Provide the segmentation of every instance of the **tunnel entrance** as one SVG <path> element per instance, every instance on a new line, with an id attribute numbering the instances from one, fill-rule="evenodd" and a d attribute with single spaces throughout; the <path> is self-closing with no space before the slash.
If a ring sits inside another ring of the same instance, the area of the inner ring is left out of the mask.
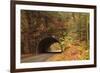
<path id="1" fill-rule="evenodd" d="M 42 39 L 39 44 L 38 47 L 39 54 L 40 53 L 48 53 L 48 51 L 47 51 L 51 45 L 55 43 L 59 43 L 59 41 L 53 37 L 49 37 Z"/>

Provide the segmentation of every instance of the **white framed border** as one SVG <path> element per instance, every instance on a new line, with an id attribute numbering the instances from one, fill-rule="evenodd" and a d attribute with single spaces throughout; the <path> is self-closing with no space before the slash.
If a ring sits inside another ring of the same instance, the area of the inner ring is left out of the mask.
<path id="1" fill-rule="evenodd" d="M 15 45 L 16 50 L 15 48 L 16 54 L 16 61 L 15 59 L 16 63 L 16 69 L 31 68 L 39 68 L 43 67 L 41 68 L 46 67 L 53 67 L 57 66 L 55 67 L 62 66 L 68 66 L 83 65 L 87 65 L 94 64 L 94 9 L 79 8 L 75 8 L 71 7 L 73 8 L 69 7 L 60 7 L 46 6 L 31 5 L 26 5 L 16 4 L 16 5 L 15 9 L 16 7 L 15 14 L 16 12 L 15 17 L 16 15 L 15 20 L 16 18 L 15 22 L 16 20 L 15 25 L 16 23 L 15 27 L 16 25 L 16 36 L 15 41 L 16 39 L 16 47 Z M 82 12 L 89 13 L 90 15 L 90 60 L 86 60 L 78 61 L 80 60 L 76 61 L 68 61 L 54 62 L 40 62 L 26 63 L 21 63 L 20 56 L 21 58 L 20 50 L 21 52 L 20 48 L 21 44 L 20 42 L 21 40 L 21 36 L 20 31 L 21 31 L 20 27 L 21 23 L 20 25 L 21 20 L 20 16 L 21 16 L 20 14 L 22 13 L 20 13 L 22 9 L 27 10 L 33 10 L 48 11 L 57 11 L 72 12 Z"/>

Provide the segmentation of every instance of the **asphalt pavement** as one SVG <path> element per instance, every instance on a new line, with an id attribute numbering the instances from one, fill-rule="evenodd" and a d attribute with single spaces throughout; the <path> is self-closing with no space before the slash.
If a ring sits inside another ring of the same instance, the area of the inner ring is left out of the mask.
<path id="1" fill-rule="evenodd" d="M 53 56 L 55 54 L 48 53 L 44 53 L 46 54 L 40 54 L 36 56 L 26 57 L 28 58 L 24 58 L 20 61 L 23 63 L 34 62 L 44 62 L 49 58 Z"/>

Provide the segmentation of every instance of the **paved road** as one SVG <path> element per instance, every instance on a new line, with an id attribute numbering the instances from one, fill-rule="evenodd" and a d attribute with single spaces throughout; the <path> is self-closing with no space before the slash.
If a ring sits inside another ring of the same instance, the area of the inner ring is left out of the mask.
<path id="1" fill-rule="evenodd" d="M 36 56 L 32 56 L 24 59 L 23 58 L 21 62 L 23 63 L 28 62 L 44 62 L 49 58 L 53 56 L 55 54 L 46 53 L 48 54 L 41 54 Z"/>

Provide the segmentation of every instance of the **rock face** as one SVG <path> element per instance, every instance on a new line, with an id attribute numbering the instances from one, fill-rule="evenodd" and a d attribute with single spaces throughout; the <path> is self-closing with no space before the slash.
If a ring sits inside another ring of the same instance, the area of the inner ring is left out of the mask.
<path id="1" fill-rule="evenodd" d="M 54 42 L 58 42 L 60 35 L 59 33 L 61 33 L 61 30 L 64 29 L 64 26 L 62 21 L 61 20 L 57 20 L 60 18 L 55 18 L 57 17 L 53 14 L 48 13 L 50 12 L 46 12 L 32 11 L 22 10 L 21 13 L 21 54 L 30 54 L 30 53 L 34 55 L 36 55 L 40 53 L 45 51 L 45 48 L 47 51 L 51 44 L 53 44 Z M 41 40 L 46 39 L 46 43 L 44 40 L 44 42 Z M 41 42 L 41 46 L 40 44 Z M 49 38 L 50 37 L 52 38 Z M 42 47 L 39 47 L 40 46 Z"/>

